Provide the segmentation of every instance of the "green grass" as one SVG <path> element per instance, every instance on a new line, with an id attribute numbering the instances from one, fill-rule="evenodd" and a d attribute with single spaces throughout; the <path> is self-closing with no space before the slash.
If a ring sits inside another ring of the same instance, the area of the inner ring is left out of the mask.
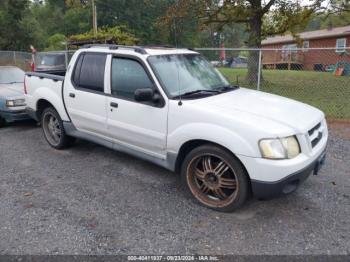
<path id="1" fill-rule="evenodd" d="M 333 76 L 332 73 L 323 72 L 303 71 L 271 70 L 263 70 L 263 80 L 261 86 L 261 91 L 272 93 L 291 98 L 314 106 L 321 109 L 329 119 L 350 119 L 350 76 Z M 249 85 L 246 80 L 247 69 L 242 69 L 220 68 L 219 70 L 228 78 L 231 83 L 236 83 L 238 75 L 239 84 L 244 87 L 256 89 L 256 85 Z"/>

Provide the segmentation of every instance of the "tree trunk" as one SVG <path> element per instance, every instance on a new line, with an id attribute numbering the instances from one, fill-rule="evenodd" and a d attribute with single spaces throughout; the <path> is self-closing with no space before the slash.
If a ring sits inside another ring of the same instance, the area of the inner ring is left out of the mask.
<path id="1" fill-rule="evenodd" d="M 250 32 L 249 31 L 248 46 L 250 48 L 261 48 L 261 39 L 262 17 L 263 16 L 258 13 L 256 13 L 254 17 L 251 20 L 249 24 L 249 28 Z M 256 85 L 258 81 L 259 69 L 259 51 L 255 51 L 251 50 L 253 51 L 249 51 L 248 63 L 248 67 L 247 80 L 250 85 Z"/>

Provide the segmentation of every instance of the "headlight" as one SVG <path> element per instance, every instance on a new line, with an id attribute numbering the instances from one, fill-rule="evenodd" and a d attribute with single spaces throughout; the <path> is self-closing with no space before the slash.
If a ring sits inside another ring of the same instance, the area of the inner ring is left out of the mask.
<path id="1" fill-rule="evenodd" d="M 9 107 L 16 107 L 23 106 L 27 105 L 25 103 L 25 99 L 17 99 L 13 100 L 7 100 L 6 102 L 6 106 Z"/>
<path id="2" fill-rule="evenodd" d="M 294 136 L 290 136 L 290 137 L 274 139 L 266 139 L 260 140 L 259 145 L 262 155 L 264 158 L 273 159 L 291 159 L 295 157 L 300 154 L 300 147 L 296 137 Z"/>

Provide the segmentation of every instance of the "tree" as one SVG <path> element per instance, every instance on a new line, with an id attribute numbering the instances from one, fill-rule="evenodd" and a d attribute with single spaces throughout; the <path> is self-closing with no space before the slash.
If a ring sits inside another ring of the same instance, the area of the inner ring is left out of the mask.
<path id="1" fill-rule="evenodd" d="M 64 10 L 59 4 L 58 6 L 59 1 L 55 2 L 50 0 L 49 2 L 45 2 L 41 4 L 33 4 L 30 9 L 34 19 L 38 21 L 42 30 L 44 33 L 46 38 L 57 33 L 64 34 L 64 22 L 65 24 L 64 15 Z"/>
<path id="2" fill-rule="evenodd" d="M 60 33 L 61 33 L 67 36 L 84 33 L 85 32 L 89 31 L 92 26 L 91 10 L 88 8 L 69 8 L 66 12 L 63 17 L 63 28 L 62 28 Z"/>
<path id="3" fill-rule="evenodd" d="M 30 8 L 30 0 L 19 0 L 15 1 L 7 0 L 2 0 L 0 3 L 0 49 L 15 50 L 28 50 L 30 45 L 42 40 L 42 31 L 39 24 L 32 15 Z"/>
<path id="4" fill-rule="evenodd" d="M 337 13 L 350 12 L 350 1 L 348 0 L 329 0 L 329 4 L 328 4 L 330 8 L 329 7 L 331 13 Z M 327 9 L 326 7 L 325 9 Z"/>
<path id="5" fill-rule="evenodd" d="M 200 18 L 202 25 L 214 25 L 219 31 L 226 26 L 231 26 L 234 24 L 243 24 L 248 35 L 247 44 L 248 48 L 260 48 L 263 38 L 269 35 L 281 34 L 289 31 L 293 33 L 300 31 L 302 27 L 306 27 L 309 20 L 314 12 L 320 9 L 321 5 L 324 0 L 311 0 L 311 4 L 302 7 L 298 1 L 286 0 L 205 0 L 200 1 L 196 0 L 179 0 L 168 9 L 164 19 L 169 24 L 173 21 L 174 17 L 185 17 L 189 15 L 194 14 Z M 248 63 L 248 72 L 247 77 L 249 81 L 256 82 L 258 77 L 258 52 L 252 51 Z"/>
<path id="6" fill-rule="evenodd" d="M 49 51 L 64 50 L 66 49 L 66 40 L 67 42 L 65 35 L 59 34 L 55 34 L 48 38 L 47 42 L 47 46 L 45 49 L 45 51 Z"/>
<path id="7" fill-rule="evenodd" d="M 174 0 L 94 0 L 96 1 L 98 16 L 98 22 L 99 26 L 108 26 L 110 27 L 123 25 L 130 29 L 137 38 L 139 38 L 142 44 L 152 44 L 160 42 L 159 39 L 159 31 L 156 25 L 157 19 L 168 9 L 170 5 L 174 3 Z"/>

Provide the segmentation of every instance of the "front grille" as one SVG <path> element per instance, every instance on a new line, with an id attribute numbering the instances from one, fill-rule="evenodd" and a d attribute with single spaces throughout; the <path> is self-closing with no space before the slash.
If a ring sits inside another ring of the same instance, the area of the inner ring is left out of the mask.
<path id="1" fill-rule="evenodd" d="M 321 123 L 318 123 L 318 124 L 308 131 L 308 133 L 311 143 L 312 148 L 314 148 L 321 140 L 323 136 L 323 131 L 321 127 L 322 127 Z"/>
<path id="2" fill-rule="evenodd" d="M 321 123 L 318 123 L 317 125 L 308 131 L 309 136 L 312 136 L 314 132 L 318 130 L 321 126 Z"/>

